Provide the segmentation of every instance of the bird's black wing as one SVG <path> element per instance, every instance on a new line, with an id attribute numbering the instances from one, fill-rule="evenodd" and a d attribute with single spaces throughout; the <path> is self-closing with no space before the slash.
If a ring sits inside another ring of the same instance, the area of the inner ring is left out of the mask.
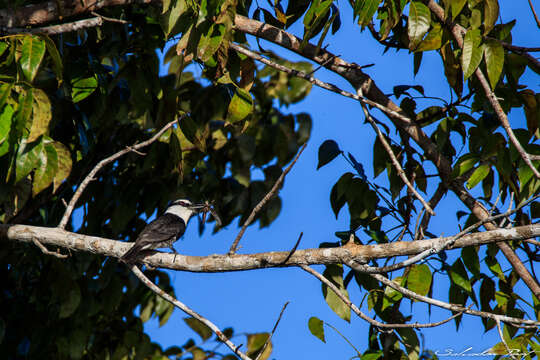
<path id="1" fill-rule="evenodd" d="M 146 226 L 137 238 L 134 244 L 121 258 L 121 260 L 127 263 L 132 263 L 137 257 L 140 252 L 149 249 L 156 249 L 154 248 L 169 246 L 167 243 L 172 241 L 184 233 L 186 225 L 181 218 L 173 214 L 164 214 L 154 220 Z"/>
<path id="2" fill-rule="evenodd" d="M 156 244 L 167 241 L 182 235 L 185 231 L 186 225 L 182 219 L 176 215 L 167 213 L 157 218 L 146 226 L 137 238 L 136 243 L 145 244 Z"/>

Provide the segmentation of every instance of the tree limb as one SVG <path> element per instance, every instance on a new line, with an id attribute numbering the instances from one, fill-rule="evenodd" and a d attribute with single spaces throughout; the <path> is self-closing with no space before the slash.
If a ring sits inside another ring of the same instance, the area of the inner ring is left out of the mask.
<path id="1" fill-rule="evenodd" d="M 363 262 L 372 259 L 414 255 L 434 247 L 437 243 L 451 239 L 451 237 L 424 240 L 395 242 L 375 245 L 356 245 L 348 243 L 344 247 L 308 249 L 297 250 L 291 255 L 290 251 L 269 252 L 243 255 L 231 255 L 187 256 L 179 254 L 153 252 L 141 259 L 142 262 L 153 267 L 192 272 L 215 272 L 238 271 L 267 268 L 322 264 L 341 264 L 351 262 Z M 133 245 L 130 243 L 69 232 L 59 228 L 41 227 L 25 225 L 9 225 L 0 225 L 0 238 L 14 241 L 31 242 L 34 237 L 43 244 L 52 245 L 68 249 L 119 258 Z M 522 241 L 540 236 L 540 224 L 534 224 L 507 229 L 500 229 L 466 235 L 456 241 L 448 250 L 471 246 L 475 246 L 506 241 Z"/>
<path id="2" fill-rule="evenodd" d="M 164 291 L 160 288 L 144 275 L 144 273 L 134 264 L 129 266 L 131 271 L 152 291 L 164 299 L 194 318 L 195 318 L 207 326 L 215 333 L 219 340 L 229 347 L 234 353 L 244 360 L 252 360 L 246 354 L 239 350 L 239 346 L 237 346 L 228 339 L 216 325 L 174 297 Z"/>
<path id="3" fill-rule="evenodd" d="M 58 226 L 61 229 L 65 229 L 71 215 L 78 200 L 90 182 L 94 180 L 94 177 L 102 167 L 116 160 L 122 156 L 130 152 L 135 152 L 139 149 L 149 145 L 155 141 L 167 130 L 178 121 L 175 120 L 168 123 L 153 136 L 149 139 L 140 143 L 128 147 L 100 161 L 83 180 L 74 194 L 67 206 L 64 214 Z"/>

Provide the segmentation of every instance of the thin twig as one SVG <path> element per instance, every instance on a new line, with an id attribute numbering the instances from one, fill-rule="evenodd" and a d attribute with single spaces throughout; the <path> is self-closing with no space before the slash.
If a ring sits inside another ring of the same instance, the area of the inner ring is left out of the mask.
<path id="1" fill-rule="evenodd" d="M 423 251 L 422 252 L 403 261 L 392 265 L 379 267 L 374 267 L 363 264 L 357 264 L 355 268 L 359 271 L 371 274 L 380 273 L 384 273 L 398 270 L 416 263 L 430 256 L 450 247 L 459 239 L 471 231 L 489 222 L 491 222 L 499 218 L 506 218 L 518 211 L 533 201 L 540 197 L 540 194 L 524 202 L 513 210 L 508 210 L 507 212 L 489 217 L 483 219 L 461 231 L 457 234 L 449 238 L 445 238 L 431 248 Z"/>
<path id="2" fill-rule="evenodd" d="M 129 266 L 130 270 L 152 291 L 156 294 L 172 304 L 194 318 L 200 321 L 211 329 L 215 333 L 219 340 L 224 343 L 237 355 L 244 360 L 253 360 L 240 350 L 239 351 L 239 346 L 237 346 L 229 340 L 217 326 L 209 320 L 205 318 L 183 303 L 174 297 L 165 292 L 144 275 L 144 273 L 134 264 Z"/>
<path id="3" fill-rule="evenodd" d="M 429 328 L 441 325 L 451 320 L 461 314 L 456 314 L 449 318 L 435 323 L 424 323 L 402 324 L 394 324 L 382 323 L 366 315 L 339 290 L 336 285 L 321 274 L 307 265 L 298 265 L 302 269 L 315 277 L 330 288 L 351 310 L 361 318 L 376 327 L 389 329 L 402 328 Z"/>
<path id="4" fill-rule="evenodd" d="M 59 258 L 64 259 L 68 257 L 68 255 L 62 254 L 58 252 L 54 252 L 49 250 L 40 242 L 36 238 L 32 238 L 32 241 L 44 254 L 53 256 Z"/>
<path id="5" fill-rule="evenodd" d="M 537 15 L 535 11 L 534 7 L 531 0 L 528 0 L 528 2 L 534 17 L 538 27 L 540 28 L 540 20 Z"/>
<path id="6" fill-rule="evenodd" d="M 497 328 L 500 338 L 504 345 L 507 351 L 507 355 L 509 355 L 512 359 L 516 360 L 518 359 L 514 356 L 512 351 L 504 338 L 500 322 L 500 320 L 495 320 L 496 322 Z"/>
<path id="7" fill-rule="evenodd" d="M 236 238 L 231 246 L 228 254 L 230 255 L 234 254 L 237 250 L 239 241 L 240 241 L 247 228 L 252 222 L 257 214 L 270 199 L 275 196 L 285 177 L 296 163 L 299 157 L 308 144 L 304 142 L 304 145 L 300 149 L 293 160 L 285 170 L 281 174 L 272 188 L 264 197 L 255 207 L 252 211 L 248 218 L 243 225 Z"/>
<path id="8" fill-rule="evenodd" d="M 297 76 L 306 80 L 317 86 L 344 96 L 357 100 L 374 107 L 380 110 L 391 117 L 398 119 L 407 123 L 412 123 L 412 120 L 404 115 L 392 110 L 391 109 L 376 102 L 341 89 L 335 85 L 324 82 L 311 76 L 307 76 L 304 72 L 292 69 L 265 58 L 257 53 L 253 51 L 236 44 L 231 43 L 229 47 L 249 57 L 259 61 L 278 70 L 285 72 L 293 76 Z"/>
<path id="9" fill-rule="evenodd" d="M 436 306 L 442 308 L 455 312 L 463 313 L 501 321 L 517 326 L 527 328 L 535 328 L 540 326 L 540 321 L 536 321 L 512 317 L 481 311 L 473 310 L 468 307 L 462 307 L 464 306 L 449 303 L 439 300 L 427 297 L 414 292 L 401 286 L 384 276 L 379 274 L 370 274 L 370 276 L 399 292 L 406 297 Z M 348 264 L 352 269 L 356 270 L 356 264 Z"/>
<path id="10" fill-rule="evenodd" d="M 100 161 L 85 178 L 81 183 L 71 199 L 57 228 L 65 229 L 71 215 L 78 200 L 88 185 L 94 178 L 96 174 L 101 168 L 128 153 L 133 152 L 150 144 L 157 140 L 163 133 L 175 124 L 179 120 L 174 120 L 167 124 L 153 136 L 149 139 L 141 143 L 126 147 L 126 148 Z"/>
<path id="11" fill-rule="evenodd" d="M 282 264 L 286 264 L 294 253 L 295 253 L 300 243 L 303 236 L 303 232 L 301 232 L 297 241 L 294 246 L 289 253 L 282 263 Z"/>
<path id="12" fill-rule="evenodd" d="M 259 353 L 255 360 L 259 360 L 269 343 L 270 343 L 271 339 L 275 332 L 285 310 L 289 303 L 289 301 L 287 301 L 283 306 L 281 310 L 277 320 L 272 330 L 264 344 L 261 351 Z"/>
<path id="13" fill-rule="evenodd" d="M 109 22 L 124 24 L 129 24 L 129 21 L 118 19 L 107 17 L 99 14 L 94 11 L 91 11 L 91 14 L 97 17 L 99 17 Z"/>
<path id="14" fill-rule="evenodd" d="M 72 32 L 87 28 L 96 27 L 103 25 L 103 17 L 95 17 L 93 18 L 78 20 L 73 22 L 56 25 L 49 26 L 37 28 L 0 28 L 0 31 L 7 33 L 14 34 L 24 33 L 33 34 L 41 34 L 54 35 L 63 33 Z"/>
<path id="15" fill-rule="evenodd" d="M 384 135 L 370 114 L 366 106 L 363 102 L 360 102 L 365 117 L 377 134 L 381 143 L 385 149 L 397 171 L 398 175 L 406 185 L 409 189 L 422 204 L 426 210 L 430 215 L 435 216 L 435 212 L 431 208 L 410 182 L 406 176 L 404 171 L 394 153 L 391 147 L 387 141 Z M 363 97 L 362 90 L 358 87 L 357 93 L 359 97 Z"/>

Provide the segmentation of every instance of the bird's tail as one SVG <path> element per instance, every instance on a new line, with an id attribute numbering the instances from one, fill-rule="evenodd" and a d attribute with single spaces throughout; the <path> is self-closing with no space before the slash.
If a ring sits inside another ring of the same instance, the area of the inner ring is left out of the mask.
<path id="1" fill-rule="evenodd" d="M 139 244 L 135 243 L 120 259 L 120 261 L 121 261 L 128 264 L 135 262 L 142 248 L 143 247 Z"/>

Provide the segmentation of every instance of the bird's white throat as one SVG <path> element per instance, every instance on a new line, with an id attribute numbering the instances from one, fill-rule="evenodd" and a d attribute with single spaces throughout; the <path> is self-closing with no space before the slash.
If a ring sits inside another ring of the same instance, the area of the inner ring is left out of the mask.
<path id="1" fill-rule="evenodd" d="M 172 205 L 167 209 L 165 213 L 169 213 L 177 216 L 183 219 L 185 224 L 187 225 L 188 221 L 192 215 L 194 211 L 190 209 L 180 205 Z"/>

